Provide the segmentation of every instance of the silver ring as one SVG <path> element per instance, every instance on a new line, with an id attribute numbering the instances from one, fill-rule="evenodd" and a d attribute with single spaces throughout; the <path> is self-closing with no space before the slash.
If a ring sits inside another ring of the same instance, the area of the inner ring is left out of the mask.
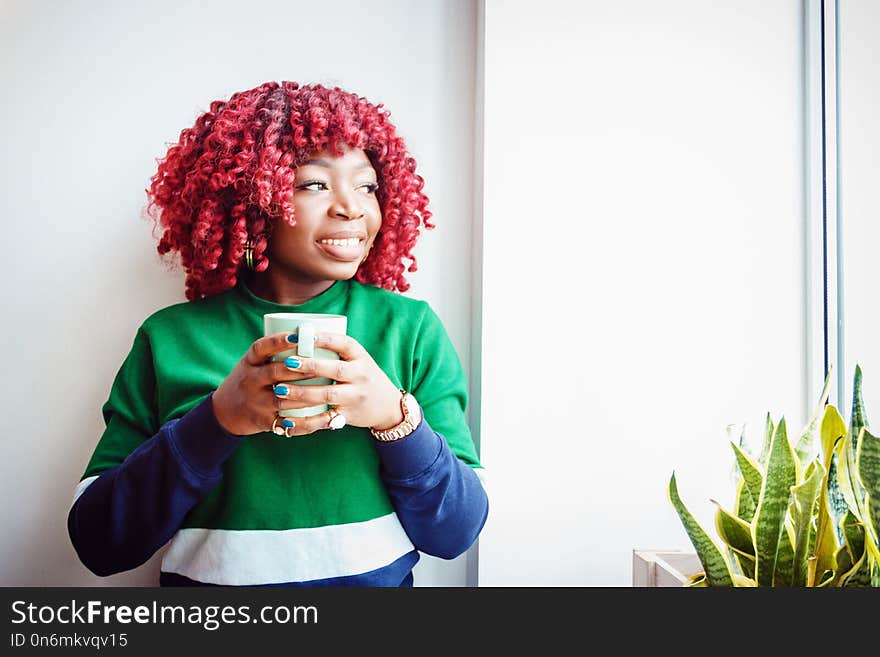
<path id="1" fill-rule="evenodd" d="M 347 424 L 347 420 L 345 416 L 332 409 L 330 411 L 330 419 L 327 427 L 331 430 L 336 430 L 341 429 Z"/>
<path id="2" fill-rule="evenodd" d="M 287 434 L 286 429 L 282 427 L 277 426 L 278 421 L 281 419 L 279 416 L 276 416 L 273 421 L 271 430 L 275 434 L 281 436 L 286 436 Z"/>

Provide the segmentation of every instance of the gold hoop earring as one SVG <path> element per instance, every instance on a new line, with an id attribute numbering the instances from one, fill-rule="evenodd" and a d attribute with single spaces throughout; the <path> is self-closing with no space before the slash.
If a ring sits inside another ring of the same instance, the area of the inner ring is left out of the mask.
<path id="1" fill-rule="evenodd" d="M 254 249 L 255 245 L 252 238 L 248 237 L 245 245 L 244 256 L 245 265 L 248 270 L 253 271 L 254 269 Z"/>

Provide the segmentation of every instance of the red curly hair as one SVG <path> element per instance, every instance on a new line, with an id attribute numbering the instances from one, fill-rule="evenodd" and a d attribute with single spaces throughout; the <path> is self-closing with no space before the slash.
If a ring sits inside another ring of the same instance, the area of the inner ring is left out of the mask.
<path id="1" fill-rule="evenodd" d="M 383 107 L 342 89 L 284 81 L 267 82 L 255 88 L 233 94 L 228 101 L 215 100 L 190 128 L 184 129 L 162 159 L 148 189 L 147 214 L 162 233 L 157 249 L 161 255 L 177 252 L 186 274 L 186 299 L 194 300 L 222 292 L 236 285 L 248 238 L 254 241 L 254 270 L 263 272 L 270 265 L 266 253 L 273 219 L 296 223 L 292 204 L 294 169 L 315 152 L 326 149 L 341 154 L 345 147 L 363 149 L 379 177 L 377 195 L 383 219 L 372 249 L 355 274 L 356 280 L 390 290 L 406 291 L 409 287 L 404 276 L 404 259 L 411 261 L 406 271 L 415 272 L 418 266 L 412 253 L 422 225 L 433 229 L 427 196 L 421 192 L 425 182 L 416 172 L 416 164 Z"/>

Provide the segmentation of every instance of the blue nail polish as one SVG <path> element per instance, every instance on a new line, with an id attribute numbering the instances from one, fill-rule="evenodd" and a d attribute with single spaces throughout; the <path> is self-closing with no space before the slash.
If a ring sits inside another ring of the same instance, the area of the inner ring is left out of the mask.
<path id="1" fill-rule="evenodd" d="M 298 334 L 291 334 L 287 336 L 287 341 L 291 343 L 297 343 L 298 341 Z"/>
<path id="2" fill-rule="evenodd" d="M 296 424 L 292 421 L 288 419 L 283 419 L 280 425 L 286 428 L 294 428 Z"/>
<path id="3" fill-rule="evenodd" d="M 274 394 L 277 396 L 283 396 L 287 395 L 289 391 L 287 386 L 281 385 L 276 385 L 273 389 Z"/>
<path id="4" fill-rule="evenodd" d="M 293 357 L 289 357 L 285 359 L 285 364 L 287 368 L 294 369 L 298 369 L 301 365 L 301 361 Z"/>

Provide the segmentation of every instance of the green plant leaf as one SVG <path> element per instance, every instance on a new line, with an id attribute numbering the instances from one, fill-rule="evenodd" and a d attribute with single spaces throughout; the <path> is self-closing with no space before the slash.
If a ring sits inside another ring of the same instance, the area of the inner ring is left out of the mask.
<path id="1" fill-rule="evenodd" d="M 849 508 L 846 499 L 843 494 L 840 487 L 840 478 L 838 469 L 839 457 L 835 454 L 829 467 L 828 484 L 826 491 L 828 503 L 828 508 L 832 521 L 832 526 L 835 536 L 835 542 L 839 545 L 843 543 L 844 539 L 840 529 L 840 522 Z M 844 439 L 842 437 L 838 444 L 838 449 Z"/>
<path id="2" fill-rule="evenodd" d="M 707 583 L 711 586 L 733 587 L 733 580 L 730 568 L 718 547 L 707 533 L 699 524 L 685 506 L 679 496 L 674 471 L 667 489 L 668 497 L 679 516 L 703 567 Z"/>
<path id="3" fill-rule="evenodd" d="M 838 533 L 837 524 L 846 512 L 846 503 L 837 485 L 837 478 L 832 475 L 832 470 L 835 446 L 846 434 L 846 424 L 835 406 L 830 404 L 825 407 L 821 425 L 820 434 L 822 442 L 822 464 L 825 469 L 825 476 L 823 480 L 819 497 L 819 507 L 816 513 L 816 536 L 808 563 L 807 586 L 812 586 L 816 581 L 816 573 L 821 577 L 826 570 L 834 573 L 837 563 L 835 556 L 838 546 L 843 540 L 843 535 Z M 833 500 L 837 506 L 833 513 L 829 500 Z"/>
<path id="4" fill-rule="evenodd" d="M 727 551 L 729 563 L 733 566 L 732 571 L 737 570 L 732 575 L 741 575 L 751 579 L 754 579 L 754 572 L 755 560 L 753 546 L 751 556 L 740 554 L 736 552 L 728 546 Z M 736 520 L 740 522 L 746 522 L 742 519 L 747 516 L 750 517 L 754 514 L 755 505 L 751 500 L 751 496 L 748 492 L 744 490 L 745 485 L 741 476 L 737 483 L 737 492 L 735 501 L 737 512 Z M 744 511 L 742 505 L 744 500 L 747 500 L 750 507 L 749 511 Z M 751 545 L 751 537 L 749 537 L 749 542 Z"/>
<path id="5" fill-rule="evenodd" d="M 790 488 L 793 498 L 793 519 L 795 535 L 795 544 L 793 560 L 793 571 L 792 586 L 806 586 L 808 580 L 808 565 L 811 533 L 813 526 L 814 510 L 818 507 L 821 486 L 825 478 L 826 472 L 818 456 L 806 469 L 803 482 Z"/>
<path id="6" fill-rule="evenodd" d="M 846 543 L 846 560 L 851 566 L 841 573 L 839 585 L 847 587 L 861 587 L 870 585 L 871 567 L 866 548 L 866 534 L 864 525 L 855 516 L 852 511 L 848 511 L 842 524 L 842 528 Z"/>
<path id="7" fill-rule="evenodd" d="M 815 456 L 815 452 L 817 448 L 821 448 L 820 430 L 825 408 L 830 392 L 831 369 L 829 368 L 818 403 L 811 417 L 802 432 L 795 448 L 795 452 L 803 468 L 810 462 Z"/>
<path id="8" fill-rule="evenodd" d="M 717 532 L 720 538 L 737 554 L 747 556 L 754 560 L 755 552 L 752 541 L 750 524 L 723 509 L 717 501 L 710 500 L 716 507 L 715 523 Z"/>
<path id="9" fill-rule="evenodd" d="M 742 576 L 754 580 L 755 561 L 754 557 L 750 557 L 736 553 L 733 553 L 736 561 L 739 566 Z M 735 585 L 737 585 L 735 579 Z"/>
<path id="10" fill-rule="evenodd" d="M 773 586 L 782 587 L 791 587 L 794 577 L 794 540 L 793 536 L 794 532 L 786 521 L 778 544 L 776 566 L 774 574 Z"/>
<path id="11" fill-rule="evenodd" d="M 840 534 L 844 537 L 837 551 L 835 557 L 836 569 L 829 586 L 839 587 L 845 585 L 849 577 L 856 571 L 859 561 L 864 553 L 864 529 L 851 510 L 847 510 L 840 523 Z"/>
<path id="12" fill-rule="evenodd" d="M 748 451 L 747 440 L 745 428 L 745 424 L 741 428 L 737 444 L 743 451 Z M 734 461 L 732 468 L 734 479 L 738 481 L 742 474 L 737 463 Z M 729 441 L 732 442 L 730 438 L 736 425 L 728 425 L 725 429 Z"/>
<path id="13" fill-rule="evenodd" d="M 763 477 L 759 465 L 737 445 L 731 442 L 735 455 L 738 466 L 743 478 L 745 489 L 745 494 L 749 496 L 751 503 L 742 503 L 737 505 L 737 515 L 747 522 L 751 522 L 754 516 L 754 512 L 757 506 L 763 481 Z"/>
<path id="14" fill-rule="evenodd" d="M 846 501 L 840 489 L 837 464 L 839 443 L 843 441 L 847 433 L 847 427 L 845 422 L 836 407 L 832 405 L 827 405 L 821 427 L 822 451 L 824 458 L 824 465 L 827 471 L 827 483 L 823 487 L 826 493 L 823 497 L 825 514 L 820 510 L 819 522 L 823 523 L 826 517 L 830 517 L 831 522 L 819 527 L 817 531 L 817 543 L 821 546 L 828 546 L 829 542 L 823 532 L 828 531 L 833 532 L 835 547 L 843 542 L 843 536 L 840 530 L 840 524 L 848 508 Z"/>
<path id="15" fill-rule="evenodd" d="M 823 460 L 823 464 L 827 472 L 834 455 L 837 441 L 846 435 L 847 430 L 847 426 L 838 409 L 833 405 L 826 405 L 822 418 L 820 431 Z"/>
<path id="16" fill-rule="evenodd" d="M 747 489 L 743 478 L 741 476 L 737 483 L 734 505 L 737 517 L 747 522 L 750 522 L 757 507 L 757 498 L 753 498 L 751 494 Z"/>
<path id="17" fill-rule="evenodd" d="M 866 493 L 866 512 L 863 518 L 867 532 L 868 550 L 875 561 L 880 561 L 880 555 L 878 555 L 878 530 L 880 530 L 880 438 L 874 436 L 864 427 L 861 431 L 856 462 L 858 467 L 858 478 Z"/>
<path id="18" fill-rule="evenodd" d="M 851 563 L 855 564 L 858 559 L 865 550 L 865 533 L 864 526 L 850 510 L 846 515 L 842 524 L 842 528 L 845 539 L 845 545 L 849 553 Z"/>
<path id="19" fill-rule="evenodd" d="M 860 367 L 856 364 L 853 386 L 852 413 L 850 427 L 842 443 L 838 445 L 837 455 L 838 477 L 838 484 L 848 506 L 859 520 L 866 520 L 867 512 L 864 505 L 864 491 L 858 477 L 857 458 L 859 439 L 862 431 L 866 426 L 866 417 L 862 395 L 862 373 Z"/>
<path id="20" fill-rule="evenodd" d="M 843 581 L 846 574 L 851 571 L 854 565 L 849 551 L 845 543 L 838 548 L 835 557 L 837 568 L 832 577 L 827 582 L 827 586 L 834 587 L 842 586 Z"/>
<path id="21" fill-rule="evenodd" d="M 757 510 L 752 524 L 753 540 L 756 551 L 756 578 L 758 586 L 772 586 L 777 565 L 780 540 L 783 536 L 785 519 L 791 495 L 791 488 L 796 482 L 797 466 L 795 454 L 787 438 L 785 420 L 783 416 L 780 420 L 772 439 L 768 457 L 767 471 L 762 486 Z"/>
<path id="22" fill-rule="evenodd" d="M 854 373 L 852 407 L 850 431 L 853 436 L 857 438 L 862 428 L 866 428 L 868 424 L 862 392 L 862 372 L 860 366 L 856 364 Z M 856 443 L 853 449 L 853 453 L 855 454 Z"/>
<path id="23" fill-rule="evenodd" d="M 755 560 L 753 556 L 752 557 L 737 553 L 728 546 L 727 553 L 728 563 L 732 565 L 731 572 L 734 582 L 734 586 L 740 586 L 739 581 L 742 581 L 738 578 L 744 578 L 752 581 L 754 577 L 754 570 Z"/>
<path id="24" fill-rule="evenodd" d="M 841 585 L 845 587 L 866 587 L 871 585 L 870 563 L 868 557 L 867 552 L 864 552 L 854 565 L 853 568 L 844 574 L 841 579 Z"/>
<path id="25" fill-rule="evenodd" d="M 765 418 L 765 427 L 763 439 L 762 449 L 758 458 L 757 461 L 761 468 L 765 468 L 767 464 L 767 460 L 769 456 L 772 439 L 775 432 L 775 427 L 770 415 L 768 412 Z"/>
<path id="26" fill-rule="evenodd" d="M 858 437 L 854 437 L 849 430 L 843 440 L 838 443 L 835 462 L 837 466 L 837 481 L 839 489 L 849 510 L 861 521 L 866 516 L 864 505 L 864 492 L 858 478 L 856 463 L 856 453 L 852 447 L 858 443 Z"/>

